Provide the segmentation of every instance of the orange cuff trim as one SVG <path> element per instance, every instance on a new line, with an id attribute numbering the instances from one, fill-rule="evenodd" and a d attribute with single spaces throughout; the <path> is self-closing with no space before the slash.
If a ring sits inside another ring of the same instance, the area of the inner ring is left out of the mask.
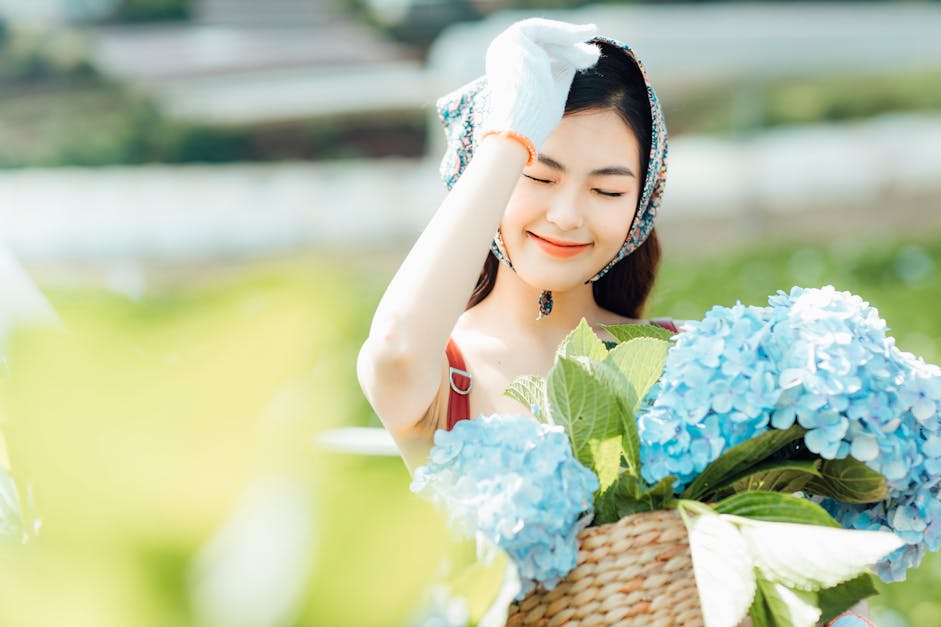
<path id="1" fill-rule="evenodd" d="M 493 135 L 502 136 L 513 140 L 521 144 L 527 150 L 529 157 L 525 165 L 528 166 L 534 163 L 538 155 L 537 151 L 534 144 L 530 139 L 523 135 L 511 130 L 497 131 L 499 130 L 488 130 L 483 133 L 481 137 L 481 141 L 487 137 Z"/>

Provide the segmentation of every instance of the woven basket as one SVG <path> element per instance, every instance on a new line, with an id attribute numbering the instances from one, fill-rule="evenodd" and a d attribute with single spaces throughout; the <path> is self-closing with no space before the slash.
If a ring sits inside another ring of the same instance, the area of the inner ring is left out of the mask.
<path id="1" fill-rule="evenodd" d="M 578 535 L 580 546 L 577 566 L 552 591 L 534 590 L 521 601 L 511 604 L 507 627 L 529 626 L 552 627 L 561 625 L 578 626 L 703 626 L 699 597 L 693 572 L 686 528 L 677 510 L 660 510 L 628 516 L 614 523 L 585 529 Z"/>

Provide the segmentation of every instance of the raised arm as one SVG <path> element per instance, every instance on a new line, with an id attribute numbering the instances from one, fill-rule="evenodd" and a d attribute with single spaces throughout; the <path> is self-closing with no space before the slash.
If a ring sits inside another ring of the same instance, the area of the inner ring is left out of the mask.
<path id="1" fill-rule="evenodd" d="M 529 154 L 523 143 L 503 135 L 489 135 L 481 142 L 467 168 L 431 220 L 390 283 L 376 311 L 369 336 L 361 350 L 358 363 L 358 378 L 371 404 L 392 434 L 418 428 L 440 390 L 445 345 L 473 290 L 489 246 Z M 594 25 L 582 26 L 534 18 L 514 24 L 491 43 L 487 53 L 487 80 L 491 95 L 491 109 L 483 130 L 513 131 L 539 146 L 561 119 L 569 86 L 577 69 L 593 65 L 599 54 L 595 47 L 582 43 L 594 35 Z"/>

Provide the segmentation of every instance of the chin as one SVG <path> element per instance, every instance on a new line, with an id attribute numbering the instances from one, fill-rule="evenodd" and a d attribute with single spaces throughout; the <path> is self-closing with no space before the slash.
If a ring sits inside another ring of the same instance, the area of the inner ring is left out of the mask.
<path id="1" fill-rule="evenodd" d="M 561 293 L 583 287 L 593 274 L 575 273 L 570 273 L 555 271 L 543 271 L 535 272 L 518 269 L 518 275 L 521 280 L 528 285 L 540 291 L 545 290 Z"/>

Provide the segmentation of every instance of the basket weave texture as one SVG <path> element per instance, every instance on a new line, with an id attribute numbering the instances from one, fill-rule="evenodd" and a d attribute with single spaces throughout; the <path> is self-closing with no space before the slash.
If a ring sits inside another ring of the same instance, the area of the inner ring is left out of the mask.
<path id="1" fill-rule="evenodd" d="M 591 626 L 674 626 L 695 627 L 704 625 L 692 564 L 686 528 L 677 510 L 659 510 L 628 516 L 614 523 L 585 529 L 579 535 L 579 553 L 577 565 L 551 592 L 538 588 L 510 608 L 507 627 L 535 626 L 552 627 L 563 625 L 584 627 Z"/>

